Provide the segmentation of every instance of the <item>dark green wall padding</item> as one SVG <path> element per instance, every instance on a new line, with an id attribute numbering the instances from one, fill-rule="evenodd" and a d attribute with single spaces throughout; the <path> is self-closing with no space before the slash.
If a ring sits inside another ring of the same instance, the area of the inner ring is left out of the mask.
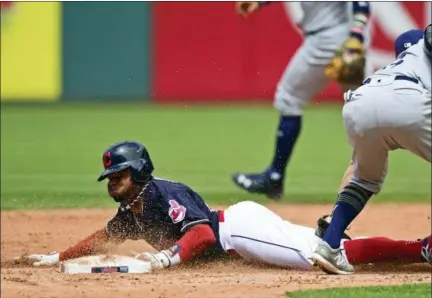
<path id="1" fill-rule="evenodd" d="M 146 2 L 63 2 L 63 38 L 62 42 L 63 50 L 63 90 L 62 99 L 70 100 L 136 99 L 143 100 L 149 100 L 150 72 L 150 3 Z"/>

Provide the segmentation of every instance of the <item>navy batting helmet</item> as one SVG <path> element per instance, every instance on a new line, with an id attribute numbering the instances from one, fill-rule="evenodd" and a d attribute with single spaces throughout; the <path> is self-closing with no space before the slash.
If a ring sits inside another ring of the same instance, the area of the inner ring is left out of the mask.
<path id="1" fill-rule="evenodd" d="M 122 171 L 126 169 L 130 169 L 132 173 L 132 180 L 139 182 L 146 182 L 151 177 L 154 167 L 147 150 L 144 145 L 134 141 L 125 141 L 123 142 L 115 143 L 105 150 L 102 159 L 105 170 L 98 179 L 98 181 L 102 181 L 110 174 Z"/>

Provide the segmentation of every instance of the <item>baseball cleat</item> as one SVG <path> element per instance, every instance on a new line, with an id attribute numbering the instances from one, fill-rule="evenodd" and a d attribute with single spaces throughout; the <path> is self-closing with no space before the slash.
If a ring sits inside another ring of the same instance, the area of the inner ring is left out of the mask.
<path id="1" fill-rule="evenodd" d="M 329 274 L 348 275 L 354 273 L 355 269 L 348 261 L 341 248 L 334 249 L 329 246 L 325 241 L 321 241 L 321 242 L 311 258 L 315 265 L 321 268 L 325 272 Z"/>
<path id="2" fill-rule="evenodd" d="M 232 175 L 232 180 L 237 186 L 246 191 L 252 193 L 257 193 L 266 195 L 269 199 L 279 200 L 283 195 L 283 181 L 279 175 L 275 175 L 264 172 L 265 173 L 254 174 L 250 174 L 236 173 Z"/>
<path id="3" fill-rule="evenodd" d="M 422 250 L 421 252 L 422 260 L 426 261 L 424 262 L 432 263 L 432 235 L 431 235 L 424 239 L 423 240 Z"/>

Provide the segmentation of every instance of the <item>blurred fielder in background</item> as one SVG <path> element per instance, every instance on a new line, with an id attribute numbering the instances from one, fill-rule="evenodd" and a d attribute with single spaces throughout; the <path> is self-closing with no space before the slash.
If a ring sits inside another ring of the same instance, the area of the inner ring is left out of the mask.
<path id="1" fill-rule="evenodd" d="M 345 91 L 359 86 L 364 78 L 365 73 L 370 73 L 372 68 L 368 63 L 366 67 L 365 55 L 369 37 L 367 26 L 370 13 L 369 2 L 300 2 L 305 16 L 298 25 L 303 32 L 304 38 L 303 43 L 289 62 L 277 86 L 275 96 L 274 105 L 280 112 L 280 118 L 277 130 L 276 149 L 271 163 L 264 172 L 254 174 L 236 173 L 232 175 L 233 182 L 239 187 L 249 192 L 263 194 L 273 199 L 280 199 L 283 195 L 285 170 L 301 130 L 302 118 L 303 111 L 308 101 L 324 88 L 332 80 L 337 81 Z M 248 16 L 269 2 L 236 2 L 236 9 L 241 16 Z"/>

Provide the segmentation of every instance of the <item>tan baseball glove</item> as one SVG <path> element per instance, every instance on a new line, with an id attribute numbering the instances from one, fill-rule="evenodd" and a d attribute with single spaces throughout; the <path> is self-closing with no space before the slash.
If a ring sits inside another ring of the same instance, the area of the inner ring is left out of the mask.
<path id="1" fill-rule="evenodd" d="M 331 80 L 337 81 L 342 84 L 356 85 L 360 85 L 364 79 L 365 58 L 364 47 L 361 41 L 354 37 L 350 37 L 336 53 L 336 54 L 325 68 L 324 71 L 325 75 Z"/>

